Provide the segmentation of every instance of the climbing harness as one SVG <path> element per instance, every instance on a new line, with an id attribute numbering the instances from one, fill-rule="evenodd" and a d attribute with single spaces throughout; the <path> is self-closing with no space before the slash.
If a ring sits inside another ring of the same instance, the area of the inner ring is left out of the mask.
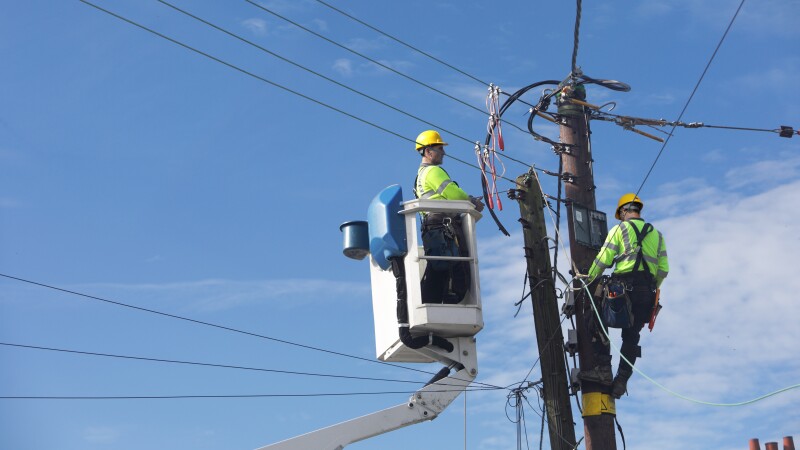
<path id="1" fill-rule="evenodd" d="M 428 224 L 430 217 L 425 223 L 423 227 L 422 238 L 426 256 L 432 256 L 453 257 L 460 256 L 457 234 L 453 224 L 453 218 L 446 217 L 437 224 Z M 443 271 L 450 270 L 453 264 L 452 261 L 444 260 L 432 260 L 428 262 L 433 270 L 438 271 Z"/>
<path id="2" fill-rule="evenodd" d="M 623 222 L 620 226 L 633 231 L 636 239 L 636 246 L 626 238 L 625 252 L 615 257 L 616 261 L 631 257 L 635 252 L 636 258 L 632 271 L 621 274 L 613 274 L 603 287 L 603 298 L 601 308 L 602 320 L 607 327 L 614 328 L 629 328 L 634 326 L 634 317 L 632 303 L 628 292 L 634 289 L 635 284 L 626 283 L 626 278 L 632 275 L 642 273 L 648 281 L 648 289 L 655 289 L 655 282 L 644 255 L 642 244 L 644 239 L 655 228 L 649 223 L 645 223 L 640 231 L 633 223 L 628 223 L 627 227 Z M 654 317 L 659 307 L 657 301 L 654 306 L 653 314 L 649 322 L 654 324 Z M 623 234 L 626 235 L 631 232 L 623 230 Z"/>

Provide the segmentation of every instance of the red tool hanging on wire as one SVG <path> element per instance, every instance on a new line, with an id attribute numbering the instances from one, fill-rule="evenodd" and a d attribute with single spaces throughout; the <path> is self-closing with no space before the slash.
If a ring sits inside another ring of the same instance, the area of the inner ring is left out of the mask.
<path id="1" fill-rule="evenodd" d="M 504 164 L 497 154 L 496 150 L 504 151 L 504 144 L 501 127 L 501 121 L 499 115 L 499 102 L 500 88 L 490 83 L 486 103 L 489 114 L 489 120 L 487 126 L 487 131 L 489 135 L 488 144 L 482 149 L 477 142 L 475 149 L 479 164 L 487 187 L 488 193 L 486 197 L 487 204 L 491 210 L 497 207 L 497 209 L 502 211 L 502 202 L 496 184 L 497 178 L 503 176 L 505 172 Z M 503 168 L 499 176 L 497 173 L 497 165 Z"/>

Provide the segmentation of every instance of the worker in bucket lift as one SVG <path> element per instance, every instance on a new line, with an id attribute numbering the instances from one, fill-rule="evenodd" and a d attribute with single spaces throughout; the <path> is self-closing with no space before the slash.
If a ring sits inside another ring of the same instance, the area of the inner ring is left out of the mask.
<path id="1" fill-rule="evenodd" d="M 469 200 L 479 212 L 485 208 L 480 198 L 472 197 L 458 186 L 441 166 L 445 155 L 444 146 L 448 145 L 436 130 L 428 130 L 420 133 L 416 140 L 416 149 L 423 158 L 417 174 L 414 187 L 415 197 L 420 199 L 441 200 Z M 465 261 L 456 261 L 428 260 L 421 284 L 422 303 L 438 303 L 455 304 L 462 301 L 470 286 L 469 264 Z M 462 229 L 460 216 L 455 216 L 451 214 L 422 212 L 422 238 L 425 254 L 429 256 L 468 256 Z"/>
<path id="2" fill-rule="evenodd" d="M 590 370 L 581 372 L 581 379 L 611 386 L 611 394 L 618 399 L 626 392 L 628 379 L 632 376 L 634 360 L 641 356 L 640 331 L 655 313 L 657 293 L 669 270 L 665 240 L 660 232 L 641 218 L 640 214 L 645 204 L 636 194 L 626 193 L 619 200 L 615 216 L 621 222 L 610 230 L 604 244 L 589 270 L 587 278 L 591 284 L 605 269 L 614 265 L 613 273 L 603 290 L 606 300 L 620 293 L 626 306 L 630 305 L 631 313 L 626 312 L 627 319 L 616 325 L 604 323 L 603 327 L 612 326 L 622 328 L 620 353 L 628 362 L 621 358 L 616 376 L 612 379 L 611 359 L 609 342 L 598 325 L 595 314 L 591 315 L 590 333 L 592 338 L 596 366 Z M 607 322 L 606 313 L 605 308 L 602 315 Z"/>

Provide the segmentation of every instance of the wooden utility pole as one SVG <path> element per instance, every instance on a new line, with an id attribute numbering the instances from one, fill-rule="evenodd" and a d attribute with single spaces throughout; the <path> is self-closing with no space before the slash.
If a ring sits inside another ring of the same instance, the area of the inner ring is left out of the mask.
<path id="1" fill-rule="evenodd" d="M 519 201 L 527 265 L 536 335 L 539 352 L 543 386 L 543 394 L 549 426 L 550 444 L 552 450 L 572 450 L 575 446 L 575 433 L 568 388 L 563 345 L 563 336 L 560 324 L 558 303 L 556 298 L 544 214 L 544 203 L 541 188 L 536 178 L 530 173 L 517 178 L 517 200 Z"/>
<path id="2" fill-rule="evenodd" d="M 585 210 L 596 210 L 595 191 L 590 143 L 589 117 L 583 106 L 571 102 L 572 99 L 585 101 L 585 90 L 581 85 L 563 90 L 558 105 L 558 113 L 561 117 L 560 130 L 560 140 L 563 145 L 559 150 L 563 169 L 562 179 L 566 196 L 571 259 L 581 274 L 586 274 L 597 254 L 597 250 L 578 242 L 575 233 L 575 206 L 584 206 Z M 581 386 L 584 408 L 584 427 L 585 445 L 587 450 L 616 450 L 616 442 L 614 428 L 615 407 L 613 397 L 609 396 L 610 388 L 596 383 L 582 381 Z M 588 370 L 595 366 L 591 338 L 586 327 L 588 316 L 594 314 L 585 290 L 576 292 L 575 302 L 576 324 L 578 339 L 579 363 L 582 370 Z M 603 404 L 602 408 L 587 408 L 587 404 Z M 573 287 L 583 287 L 577 283 Z"/>

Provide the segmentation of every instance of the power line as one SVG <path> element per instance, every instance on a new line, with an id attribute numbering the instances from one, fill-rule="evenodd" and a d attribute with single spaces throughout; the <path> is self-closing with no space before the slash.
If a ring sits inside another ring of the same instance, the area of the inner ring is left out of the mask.
<path id="1" fill-rule="evenodd" d="M 597 110 L 591 110 L 591 118 L 594 120 L 611 121 L 620 126 L 627 128 L 639 125 L 648 127 L 665 134 L 669 135 L 669 132 L 662 130 L 658 127 L 672 126 L 692 129 L 703 128 L 723 129 L 730 130 L 762 132 L 766 132 L 778 134 L 784 137 L 790 138 L 795 134 L 800 134 L 800 132 L 789 126 L 782 126 L 778 128 L 765 128 L 712 125 L 701 122 L 668 121 L 664 119 L 653 119 L 614 114 L 609 112 Z"/>
<path id="2" fill-rule="evenodd" d="M 698 80 L 684 106 L 675 122 L 680 122 L 712 63 L 716 55 L 719 50 L 739 13 L 745 2 L 745 0 L 741 0 L 741 1 L 735 13 L 731 19 L 727 27 Z M 636 192 L 637 197 L 644 185 L 648 179 L 669 142 L 674 134 L 677 125 L 673 125 L 656 157 L 639 187 Z"/>
<path id="3" fill-rule="evenodd" d="M 344 45 L 310 29 L 252 0 L 244 0 L 252 5 L 297 27 L 311 34 L 349 52 L 354 54 L 375 64 L 407 79 L 453 100 L 461 104 L 482 113 L 486 113 L 479 108 L 466 102 L 408 75 Z"/>
<path id="4" fill-rule="evenodd" d="M 276 369 L 261 368 L 201 362 L 158 358 L 113 354 L 57 348 L 0 342 L 2 346 L 75 354 L 142 361 L 209 367 L 263 372 L 293 375 L 357 380 L 366 381 L 374 381 L 404 383 L 415 384 L 421 384 L 421 381 L 414 381 L 380 378 L 317 373 L 302 372 Z"/>
<path id="5" fill-rule="evenodd" d="M 245 335 L 306 349 L 373 363 L 394 367 L 401 368 L 412 371 L 429 374 L 435 373 L 422 370 L 348 354 L 343 353 L 272 337 L 265 335 L 194 319 L 137 306 L 78 292 L 1 273 L 0 276 L 22 282 L 66 293 L 123 307 L 150 313 L 193 323 Z M 488 386 L 492 388 L 502 389 L 501 387 L 479 382 L 474 383 Z"/>
<path id="6" fill-rule="evenodd" d="M 485 86 L 490 84 L 436 57 L 381 30 L 353 16 L 342 10 L 335 7 L 328 3 L 321 0 L 315 0 L 319 3 L 365 26 L 392 40 L 425 56 L 461 74 Z"/>
<path id="7" fill-rule="evenodd" d="M 377 392 L 353 392 L 331 393 L 314 393 L 298 394 L 294 393 L 272 394 L 242 394 L 220 395 L 163 395 L 141 396 L 0 396 L 0 400 L 153 400 L 198 399 L 230 399 L 253 398 L 307 398 L 330 397 L 363 396 L 391 395 L 402 394 L 411 395 L 416 393 L 416 391 L 379 391 Z M 502 388 L 468 388 L 460 389 L 428 390 L 429 393 L 490 391 L 501 389 Z"/>
<path id="8" fill-rule="evenodd" d="M 354 93 L 366 98 L 388 108 L 432 127 L 443 131 L 471 144 L 476 142 L 458 133 L 424 119 L 399 108 L 329 77 L 268 49 L 237 34 L 223 28 L 176 6 L 164 0 L 156 0 L 161 3 L 191 18 L 217 30 L 283 61 Z M 503 155 L 508 159 L 529 167 L 529 164 L 507 155 Z"/>
<path id="9" fill-rule="evenodd" d="M 382 35 L 391 39 L 398 43 L 419 53 L 477 82 L 487 87 L 490 83 L 482 80 L 470 74 L 463 70 L 456 67 L 451 64 L 446 62 L 441 59 L 434 56 L 429 53 L 418 48 L 394 36 L 389 34 L 378 28 L 356 17 L 321 0 L 315 0 L 319 3 L 377 32 Z M 531 107 L 535 106 L 520 99 L 517 100 L 522 103 Z M 511 95 L 501 90 L 502 95 L 510 96 Z"/>
<path id="10" fill-rule="evenodd" d="M 409 142 L 416 143 L 416 141 L 391 130 L 355 115 L 282 85 L 223 60 L 163 34 L 127 18 L 105 9 L 86 0 L 78 0 L 83 3 L 107 14 L 184 48 L 258 80 L 276 87 L 351 118 Z M 480 171 L 481 169 L 476 165 L 449 154 L 449 158 Z M 499 177 L 515 184 L 515 180 L 505 177 Z"/>
<path id="11" fill-rule="evenodd" d="M 311 34 L 358 56 L 411 81 L 449 98 L 461 104 L 479 112 L 485 115 L 485 111 L 430 85 L 393 68 L 327 37 L 304 26 L 252 0 L 243 0 L 256 7 L 285 21 L 294 25 Z M 520 131 L 527 134 L 525 130 L 510 122 L 505 122 Z"/>

